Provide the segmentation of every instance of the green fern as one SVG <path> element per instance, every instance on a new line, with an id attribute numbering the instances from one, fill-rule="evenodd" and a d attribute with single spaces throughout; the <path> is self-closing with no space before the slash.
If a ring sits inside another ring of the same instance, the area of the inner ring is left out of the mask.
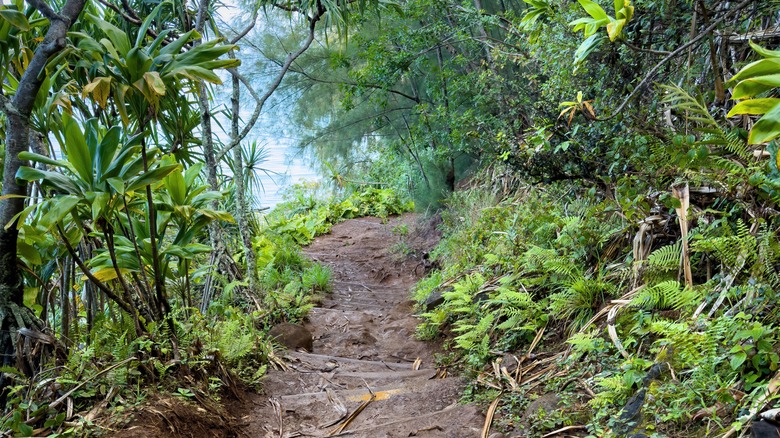
<path id="1" fill-rule="evenodd" d="M 536 273 L 546 276 L 553 275 L 565 280 L 570 280 L 581 276 L 578 265 L 574 263 L 568 258 L 560 255 L 554 249 L 548 249 L 537 246 L 532 246 L 523 254 L 523 265 L 527 274 Z"/>
<path id="2" fill-rule="evenodd" d="M 677 280 L 669 280 L 641 289 L 635 298 L 631 300 L 631 305 L 639 307 L 646 310 L 677 310 L 697 304 L 700 299 L 700 295 L 691 288 L 683 287 Z"/>
<path id="3" fill-rule="evenodd" d="M 696 367 L 703 357 L 711 357 L 717 353 L 719 340 L 709 332 L 691 330 L 690 324 L 662 320 L 651 324 L 650 331 L 660 338 L 653 344 L 656 351 L 666 350 L 673 365 L 681 369 L 686 369 Z"/>
<path id="4" fill-rule="evenodd" d="M 594 315 L 596 310 L 605 302 L 606 298 L 614 293 L 615 287 L 610 283 L 598 279 L 578 278 L 569 284 L 564 291 L 551 295 L 550 309 L 552 313 L 562 318 L 570 321 L 570 329 L 574 331 L 579 329 Z"/>
<path id="5" fill-rule="evenodd" d="M 653 269 L 662 271 L 677 270 L 679 267 L 682 248 L 682 241 L 679 240 L 671 244 L 663 246 L 653 251 L 648 257 L 646 261 L 647 266 Z"/>
<path id="6" fill-rule="evenodd" d="M 691 245 L 691 250 L 694 252 L 714 254 L 724 265 L 732 268 L 745 265 L 749 265 L 755 261 L 758 255 L 757 239 L 751 234 L 748 226 L 740 218 L 735 223 L 733 231 L 729 226 L 719 227 L 707 233 Z"/>
<path id="7" fill-rule="evenodd" d="M 766 223 L 762 223 L 757 236 L 758 254 L 757 274 L 770 284 L 773 288 L 777 289 L 780 285 L 780 274 L 776 267 L 780 260 L 780 244 L 774 232 L 770 230 Z"/>

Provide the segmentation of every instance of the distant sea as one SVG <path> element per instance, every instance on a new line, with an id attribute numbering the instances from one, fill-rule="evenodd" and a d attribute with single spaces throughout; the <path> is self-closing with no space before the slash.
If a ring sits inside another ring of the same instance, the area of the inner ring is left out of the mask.
<path id="1" fill-rule="evenodd" d="M 270 139 L 266 146 L 268 153 L 268 159 L 260 166 L 269 171 L 270 175 L 263 173 L 258 173 L 263 187 L 260 193 L 255 193 L 259 208 L 272 208 L 283 200 L 283 195 L 286 189 L 295 184 L 305 181 L 317 181 L 319 177 L 304 158 L 296 154 L 297 150 L 294 146 L 277 143 Z"/>

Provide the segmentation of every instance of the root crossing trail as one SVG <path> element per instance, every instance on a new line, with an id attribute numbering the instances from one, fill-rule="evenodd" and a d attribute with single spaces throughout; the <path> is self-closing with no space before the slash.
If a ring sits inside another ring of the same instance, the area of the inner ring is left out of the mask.
<path id="1" fill-rule="evenodd" d="M 465 383 L 459 378 L 442 376 L 436 369 L 433 357 L 437 347 L 433 344 L 414 340 L 415 326 L 419 321 L 413 317 L 409 292 L 417 280 L 414 261 L 400 261 L 391 248 L 401 240 L 392 230 L 414 229 L 415 216 L 408 215 L 385 220 L 369 218 L 351 220 L 334 226 L 331 234 L 320 237 L 304 251 L 309 257 L 330 267 L 333 273 L 334 292 L 310 313 L 306 327 L 313 333 L 313 352 L 286 352 L 288 370 L 270 371 L 264 383 L 264 393 L 253 397 L 254 408 L 248 417 L 245 432 L 255 437 L 342 436 L 374 438 L 411 436 L 453 438 L 477 437 L 485 418 L 475 406 L 456 404 Z"/>

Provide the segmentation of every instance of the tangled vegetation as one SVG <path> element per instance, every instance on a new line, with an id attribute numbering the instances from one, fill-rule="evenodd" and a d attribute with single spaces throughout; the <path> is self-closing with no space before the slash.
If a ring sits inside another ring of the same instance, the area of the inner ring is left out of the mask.
<path id="1" fill-rule="evenodd" d="M 444 362 L 463 367 L 474 379 L 472 398 L 498 401 L 498 426 L 537 437 L 556 431 L 585 436 L 734 436 L 747 431 L 759 412 L 771 406 L 779 385 L 776 298 L 778 282 L 778 99 L 777 1 L 753 2 L 635 0 L 558 2 L 535 0 L 460 3 L 412 0 L 401 3 L 402 13 L 385 15 L 386 27 L 364 19 L 345 46 L 320 48 L 302 58 L 290 85 L 307 103 L 297 106 L 296 120 L 310 135 L 301 143 L 317 152 L 328 172 L 344 179 L 384 181 L 416 198 L 419 207 L 443 205 L 444 240 L 432 255 L 440 268 L 421 281 L 415 294 L 421 305 L 420 337 L 441 340 L 454 351 Z M 536 397 L 556 406 L 533 412 Z M 332 94 L 340 95 L 342 107 L 332 109 Z"/>
<path id="2" fill-rule="evenodd" d="M 779 284 L 780 102 L 778 0 L 452 1 L 445 0 L 249 2 L 231 27 L 215 19 L 223 5 L 204 0 L 193 6 L 179 1 L 13 0 L 0 5 L 0 154 L 3 164 L 0 223 L 0 398 L 5 406 L 1 430 L 18 435 L 69 433 L 93 419 L 88 413 L 75 422 L 72 409 L 99 403 L 120 410 L 151 386 L 160 386 L 188 399 L 235 389 L 236 378 L 253 385 L 276 358 L 264 332 L 277 321 L 301 321 L 318 293 L 327 292 L 328 271 L 302 258 L 299 248 L 340 220 L 363 215 L 391 215 L 413 208 L 430 212 L 443 207 L 445 239 L 432 255 L 439 267 L 418 285 L 423 338 L 444 340 L 454 351 L 443 363 L 463 367 L 474 379 L 471 398 L 498 401 L 498 427 L 541 436 L 560 429 L 584 436 L 734 436 L 745 431 L 778 394 L 777 298 Z M 339 197 L 319 197 L 302 188 L 268 216 L 256 211 L 252 194 L 263 155 L 249 134 L 264 111 L 292 123 L 301 147 L 312 151 Z M 287 107 L 264 108 L 275 92 L 294 102 Z M 223 88 L 231 91 L 229 106 L 211 100 Z M 252 73 L 272 69 L 272 79 L 261 84 Z M 550 401 L 557 409 L 536 410 L 535 398 Z M 263 61 L 242 54 L 259 48 Z"/>

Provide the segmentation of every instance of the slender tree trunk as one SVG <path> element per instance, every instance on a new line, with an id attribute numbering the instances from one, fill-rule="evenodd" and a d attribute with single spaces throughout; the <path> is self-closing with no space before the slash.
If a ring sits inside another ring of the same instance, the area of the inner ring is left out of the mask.
<path id="1" fill-rule="evenodd" d="M 13 217 L 24 209 L 24 199 L 15 196 L 26 194 L 26 183 L 16 180 L 15 176 L 22 163 L 18 157 L 19 153 L 28 150 L 30 146 L 29 119 L 33 109 L 36 97 L 46 76 L 43 72 L 50 58 L 66 46 L 66 34 L 71 25 L 83 10 L 86 0 L 68 0 L 58 15 L 50 7 L 41 0 L 30 0 L 29 3 L 36 7 L 50 22 L 50 26 L 43 40 L 36 49 L 18 84 L 17 91 L 12 100 L 0 99 L 2 110 L 7 116 L 6 155 L 4 165 L 2 194 L 3 198 L 0 202 L 0 350 L 2 365 L 15 365 L 19 361 L 16 353 L 17 329 L 28 327 L 40 328 L 40 324 L 31 312 L 23 304 L 23 281 L 17 268 L 17 227 L 12 223 Z M 5 403 L 5 390 L 9 382 L 4 373 L 0 377 L 0 405 Z"/>
<path id="2" fill-rule="evenodd" d="M 245 191 L 244 168 L 243 158 L 242 154 L 243 150 L 240 145 L 233 149 L 234 168 L 235 174 L 233 175 L 234 179 L 237 198 L 237 209 L 238 215 L 237 219 L 239 231 L 243 243 L 246 260 L 247 277 L 249 282 L 249 289 L 252 294 L 257 294 L 258 276 L 256 258 L 252 244 L 252 236 L 249 227 L 249 213 Z M 238 74 L 232 74 L 232 81 L 233 91 L 231 99 L 232 108 L 231 129 L 231 140 L 235 141 L 239 135 L 240 103 L 240 89 L 241 83 Z M 230 58 L 235 58 L 235 54 L 232 50 L 229 54 Z"/>
<path id="3" fill-rule="evenodd" d="M 204 158 L 207 174 L 207 182 L 211 190 L 219 192 L 219 185 L 217 176 L 218 164 L 214 145 L 209 97 L 205 81 L 198 81 L 198 103 L 201 116 L 201 132 Z M 223 231 L 215 220 L 208 224 L 210 242 L 214 252 L 218 255 L 215 260 L 216 265 L 219 266 L 225 253 Z M 199 0 L 195 29 L 199 34 L 203 35 L 209 4 L 209 0 Z M 208 303 L 213 297 L 214 279 L 206 282 L 203 294 L 201 308 L 208 309 Z M 211 208 L 218 209 L 218 204 L 216 200 L 211 203 Z M 195 45 L 200 44 L 201 40 L 196 40 Z"/>

